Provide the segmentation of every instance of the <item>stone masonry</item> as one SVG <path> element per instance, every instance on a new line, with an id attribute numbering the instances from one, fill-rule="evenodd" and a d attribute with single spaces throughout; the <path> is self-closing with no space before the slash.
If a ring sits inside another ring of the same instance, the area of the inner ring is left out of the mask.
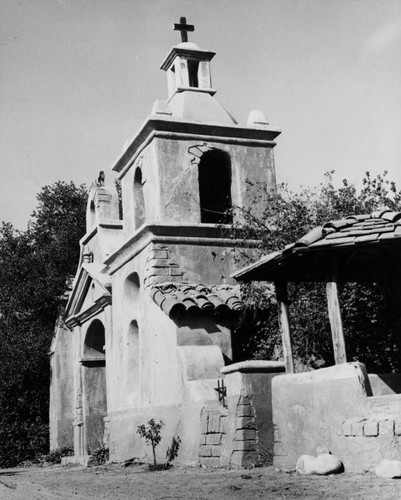
<path id="1" fill-rule="evenodd" d="M 257 434 L 255 418 L 255 409 L 249 396 L 241 394 L 235 409 L 234 432 L 229 434 L 234 436 L 230 443 L 227 438 L 227 426 L 231 420 L 227 418 L 228 410 L 222 406 L 203 407 L 201 415 L 201 441 L 199 459 L 201 465 L 218 467 L 227 465 L 223 456 L 228 452 L 230 456 L 229 465 L 233 467 L 252 467 L 258 462 L 257 443 Z M 221 452 L 224 449 L 226 453 Z"/>
<path id="2" fill-rule="evenodd" d="M 203 407 L 201 414 L 201 441 L 199 459 L 201 465 L 216 467 L 221 466 L 221 449 L 226 445 L 227 441 L 226 431 L 227 409 L 222 406 L 216 406 L 214 407 Z"/>

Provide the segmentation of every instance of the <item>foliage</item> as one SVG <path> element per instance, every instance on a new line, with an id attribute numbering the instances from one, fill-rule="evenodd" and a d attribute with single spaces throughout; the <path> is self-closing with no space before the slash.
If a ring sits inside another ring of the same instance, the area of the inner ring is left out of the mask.
<path id="1" fill-rule="evenodd" d="M 43 461 L 54 464 L 60 464 L 63 457 L 73 456 L 74 452 L 75 451 L 71 448 L 67 447 L 62 447 L 50 451 L 49 453 L 43 456 Z"/>
<path id="2" fill-rule="evenodd" d="M 85 210 L 87 194 L 84 186 L 77 187 L 72 183 L 58 182 L 50 186 L 44 186 L 37 196 L 38 206 L 26 231 L 17 231 L 8 223 L 3 222 L 0 228 L 0 340 L 2 348 L 0 358 L 0 467 L 13 466 L 24 460 L 33 460 L 48 450 L 48 419 L 49 351 L 56 320 L 61 308 L 60 298 L 65 291 L 66 283 L 74 273 L 79 256 L 79 240 L 85 232 Z"/>
<path id="3" fill-rule="evenodd" d="M 387 172 L 373 178 L 367 171 L 360 190 L 344 179 L 340 188 L 335 188 L 332 171 L 325 175 L 325 182 L 313 189 L 303 189 L 297 193 L 290 192 L 285 184 L 279 185 L 275 191 L 264 191 L 260 186 L 250 185 L 249 189 L 256 193 L 254 205 L 249 210 L 237 209 L 241 228 L 252 236 L 257 235 L 260 240 L 258 256 L 282 249 L 288 244 L 293 243 L 315 227 L 334 219 L 340 219 L 348 215 L 370 213 L 384 207 L 401 211 L 401 192 L 387 177 Z M 359 360 L 365 363 L 369 371 L 401 371 L 401 365 L 399 332 L 401 325 L 401 318 L 396 301 L 400 294 L 393 289 L 385 289 L 377 284 L 343 283 L 340 287 L 340 299 L 349 360 Z M 334 363 L 324 285 L 320 283 L 290 283 L 289 293 L 293 348 L 297 370 L 316 368 Z M 236 331 L 237 343 L 235 347 L 238 359 L 279 359 L 281 355 L 281 343 L 278 331 L 277 314 L 274 297 L 266 291 L 266 284 L 243 284 L 242 290 L 246 307 Z M 256 212 L 262 199 L 266 200 L 261 214 Z M 238 258 L 243 263 L 246 256 L 241 254 Z"/>
<path id="4" fill-rule="evenodd" d="M 96 466 L 105 464 L 109 459 L 109 449 L 106 447 L 102 446 L 92 451 L 90 457 L 89 464 L 93 466 Z"/>
<path id="5" fill-rule="evenodd" d="M 166 454 L 166 466 L 168 466 L 178 455 L 179 448 L 181 444 L 181 440 L 180 437 L 175 438 L 175 436 L 173 436 L 171 444 L 167 449 Z"/>
<path id="6" fill-rule="evenodd" d="M 155 467 L 157 465 L 155 452 L 156 446 L 160 443 L 161 439 L 161 430 L 164 424 L 161 420 L 157 423 L 152 417 L 146 424 L 144 424 L 137 426 L 137 432 L 141 438 L 144 438 L 147 444 L 151 443 L 153 455 L 154 463 Z"/>

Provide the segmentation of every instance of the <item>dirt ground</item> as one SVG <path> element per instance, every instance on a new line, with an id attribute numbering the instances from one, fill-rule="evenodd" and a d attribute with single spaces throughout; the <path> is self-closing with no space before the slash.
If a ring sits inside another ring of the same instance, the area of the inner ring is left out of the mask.
<path id="1" fill-rule="evenodd" d="M 374 473 L 356 474 L 343 474 L 325 477 L 313 476 L 302 476 L 294 472 L 278 471 L 272 467 L 243 470 L 208 469 L 196 467 L 174 467 L 169 470 L 151 472 L 145 465 L 125 467 L 120 464 L 111 464 L 104 466 L 86 468 L 58 466 L 0 470 L 0 500 L 33 500 L 74 499 L 78 500 L 97 499 L 146 499 L 163 500 L 167 499 L 232 500 L 250 500 L 260 498 L 271 500 L 310 499 L 336 499 L 341 500 L 365 499 L 401 500 L 401 481 L 380 479 Z"/>

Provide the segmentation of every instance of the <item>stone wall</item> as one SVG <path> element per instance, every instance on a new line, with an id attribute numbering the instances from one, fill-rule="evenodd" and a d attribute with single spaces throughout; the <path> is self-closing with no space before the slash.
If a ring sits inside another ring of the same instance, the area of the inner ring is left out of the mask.
<path id="1" fill-rule="evenodd" d="M 201 465 L 208 466 L 221 466 L 221 461 L 222 449 L 226 446 L 227 442 L 226 426 L 227 416 L 227 408 L 217 404 L 202 408 L 201 417 L 201 436 L 199 456 L 199 461 Z"/>
<path id="2" fill-rule="evenodd" d="M 284 370 L 284 364 L 266 361 L 248 361 L 232 364 L 222 369 L 223 379 L 226 390 L 226 397 L 221 403 L 215 402 L 209 404 L 202 409 L 201 416 L 201 441 L 199 455 L 200 464 L 206 466 L 235 467 L 252 467 L 265 460 L 267 456 L 272 456 L 273 450 L 273 431 L 271 397 L 271 380 L 278 374 Z"/>

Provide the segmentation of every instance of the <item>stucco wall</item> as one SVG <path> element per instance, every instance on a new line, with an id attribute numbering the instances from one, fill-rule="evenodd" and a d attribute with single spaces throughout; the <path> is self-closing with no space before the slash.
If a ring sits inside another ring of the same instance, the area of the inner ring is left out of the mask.
<path id="1" fill-rule="evenodd" d="M 343 462 L 346 471 L 355 471 L 372 470 L 383 458 L 392 459 L 401 457 L 401 395 L 372 396 L 369 378 L 363 365 L 359 363 L 347 363 L 306 373 L 278 376 L 273 381 L 273 419 L 275 431 L 274 458 L 274 465 L 281 468 L 294 469 L 297 459 L 303 454 L 315 454 L 318 447 L 326 447 Z"/>
<path id="2" fill-rule="evenodd" d="M 251 209 L 260 214 L 263 209 L 263 200 L 258 200 L 257 195 L 261 194 L 264 186 L 274 188 L 275 184 L 274 158 L 272 145 L 250 145 L 250 143 L 232 140 L 206 142 L 194 134 L 185 139 L 171 138 L 154 138 L 143 150 L 121 180 L 124 218 L 124 236 L 127 240 L 138 228 L 135 224 L 134 178 L 136 169 L 141 168 L 146 219 L 147 223 L 164 222 L 169 223 L 173 222 L 200 223 L 199 185 L 198 172 L 199 155 L 208 150 L 218 150 L 229 155 L 231 166 L 231 191 L 232 205 Z M 261 186 L 262 190 L 257 192 L 257 185 Z M 202 150 L 196 151 L 197 146 Z"/>
<path id="3" fill-rule="evenodd" d="M 51 369 L 50 397 L 49 412 L 50 438 L 50 449 L 55 449 L 61 447 L 73 447 L 73 423 L 75 415 L 74 400 L 73 351 L 72 333 L 64 326 L 61 323 L 56 330 L 51 350 L 52 355 L 50 359 Z"/>
<path id="4" fill-rule="evenodd" d="M 246 208 L 255 207 L 255 198 L 247 187 L 246 180 L 274 187 L 274 161 L 271 147 L 258 147 L 234 143 L 222 143 L 218 141 L 210 141 L 206 143 L 202 140 L 195 137 L 191 140 L 163 139 L 155 139 L 155 160 L 159 168 L 160 216 L 164 221 L 171 221 L 200 222 L 198 162 L 195 155 L 192 151 L 198 146 L 210 150 L 214 149 L 227 153 L 231 162 L 231 194 L 233 206 L 240 206 Z"/>
<path id="5" fill-rule="evenodd" d="M 143 456 L 148 450 L 145 444 L 136 433 L 137 426 L 146 423 L 149 418 L 161 419 L 165 423 L 163 443 L 168 446 L 173 435 L 179 435 L 183 442 L 179 459 L 188 462 L 195 462 L 198 456 L 201 403 L 217 396 L 214 390 L 215 381 L 224 363 L 221 349 L 211 341 L 206 343 L 202 339 L 205 333 L 196 322 L 182 326 L 168 317 L 152 300 L 149 291 L 144 284 L 144 272 L 148 252 L 146 248 L 113 275 L 113 332 L 110 349 L 107 353 L 107 365 L 109 369 L 107 383 L 110 395 L 108 407 L 111 458 L 120 460 L 136 456 Z M 128 376 L 132 360 L 127 354 L 129 347 L 129 325 L 136 320 L 138 327 L 138 369 L 135 373 L 138 380 L 131 380 Z M 136 286 L 132 281 L 136 272 Z M 193 333 L 186 336 L 189 330 Z"/>

